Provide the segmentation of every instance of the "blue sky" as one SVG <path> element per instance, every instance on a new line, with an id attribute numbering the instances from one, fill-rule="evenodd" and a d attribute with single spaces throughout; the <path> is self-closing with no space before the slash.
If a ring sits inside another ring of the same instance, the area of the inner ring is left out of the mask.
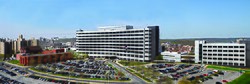
<path id="1" fill-rule="evenodd" d="M 0 37 L 4 37 L 15 38 L 20 34 L 24 34 L 25 38 L 36 37 L 53 37 L 57 36 L 62 37 L 75 37 L 75 32 L 77 29 L 90 30 L 96 30 L 97 27 L 101 26 L 124 25 L 132 25 L 139 28 L 144 27 L 148 25 L 159 25 L 161 33 L 160 34 L 160 38 L 164 39 L 187 38 L 218 38 L 241 37 L 250 37 L 250 0 L 0 0 Z"/>

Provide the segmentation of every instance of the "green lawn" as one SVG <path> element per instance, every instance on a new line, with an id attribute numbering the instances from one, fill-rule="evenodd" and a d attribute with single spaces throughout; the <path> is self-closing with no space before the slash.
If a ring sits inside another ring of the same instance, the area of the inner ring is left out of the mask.
<path id="1" fill-rule="evenodd" d="M 238 68 L 225 66 L 212 65 L 208 65 L 207 68 L 210 68 L 220 70 L 234 71 L 243 71 L 250 72 L 250 69 L 244 68 Z"/>
<path id="2" fill-rule="evenodd" d="M 12 60 L 10 61 L 9 62 L 9 63 L 16 64 L 20 63 L 19 62 L 18 60 Z"/>
<path id="3" fill-rule="evenodd" d="M 112 67 L 112 64 L 108 64 L 109 67 Z"/>
<path id="4" fill-rule="evenodd" d="M 135 72 L 131 69 L 129 68 L 128 68 L 127 69 L 127 70 L 133 73 Z"/>
<path id="5" fill-rule="evenodd" d="M 250 84 L 250 78 L 249 80 L 250 76 L 250 72 L 246 72 L 238 78 L 234 80 L 233 81 L 228 83 L 229 84 Z"/>
<path id="6" fill-rule="evenodd" d="M 239 68 L 224 66 L 212 65 L 208 65 L 207 68 L 211 68 L 219 70 L 235 71 L 245 71 L 245 73 L 238 78 L 233 80 L 234 81 L 227 83 L 230 84 L 250 84 L 250 78 L 249 80 L 250 76 L 250 69 L 246 68 Z"/>
<path id="7" fill-rule="evenodd" d="M 127 70 L 134 74 L 138 76 L 144 80 L 148 82 L 152 82 L 152 81 L 144 76 L 143 76 L 140 74 L 129 68 L 126 68 Z"/>
<path id="8" fill-rule="evenodd" d="M 24 66 L 21 64 L 20 64 L 19 60 L 11 60 L 7 62 L 10 62 L 8 63 L 15 64 L 20 66 Z"/>
<path id="9" fill-rule="evenodd" d="M 138 73 L 133 73 L 135 74 L 141 78 L 147 81 L 148 82 L 152 82 L 152 81 Z"/>
<path id="10" fill-rule="evenodd" d="M 120 61 L 119 62 L 119 63 L 125 66 L 131 66 L 142 65 L 149 64 L 149 62 L 142 62 L 130 61 L 126 61 L 122 60 Z"/>

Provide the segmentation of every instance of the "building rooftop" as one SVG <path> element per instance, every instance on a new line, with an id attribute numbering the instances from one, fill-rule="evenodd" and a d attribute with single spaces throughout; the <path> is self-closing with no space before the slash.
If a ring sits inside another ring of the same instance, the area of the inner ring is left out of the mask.
<path id="1" fill-rule="evenodd" d="M 142 30 L 143 29 L 148 30 L 153 27 L 155 26 L 148 26 L 144 28 L 140 28 L 136 29 L 138 28 L 133 28 L 133 26 L 129 25 L 125 25 L 123 26 L 107 26 L 99 27 L 98 26 L 97 31 L 87 31 L 80 29 L 75 32 L 80 33 L 86 32 L 85 33 L 100 32 L 109 32 L 124 31 L 129 31 L 132 30 L 130 31 L 138 30 Z"/>
<path id="2" fill-rule="evenodd" d="M 98 31 L 109 31 L 120 30 L 124 30 L 133 29 L 133 26 L 127 25 L 123 26 L 110 26 L 98 27 Z"/>
<path id="3" fill-rule="evenodd" d="M 28 57 L 35 56 L 44 56 L 49 55 L 62 54 L 69 53 L 67 52 L 63 52 L 61 53 L 57 53 L 45 54 L 25 54 L 22 56 L 30 56 Z"/>

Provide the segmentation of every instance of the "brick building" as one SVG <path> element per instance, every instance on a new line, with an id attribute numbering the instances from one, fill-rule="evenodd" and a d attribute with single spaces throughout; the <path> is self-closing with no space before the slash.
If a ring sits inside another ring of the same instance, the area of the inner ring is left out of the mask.
<path id="1" fill-rule="evenodd" d="M 20 64 L 22 64 L 26 66 L 40 64 L 51 63 L 64 61 L 69 60 L 73 58 L 72 54 L 68 52 L 66 52 L 65 54 L 64 49 L 57 49 L 53 50 L 45 50 L 41 52 L 43 54 L 31 54 L 25 53 L 19 54 L 16 56 L 20 62 Z M 29 51 L 36 51 L 40 49 L 35 48 L 31 48 L 34 49 Z M 28 51 L 24 49 L 23 51 L 27 52 Z"/>
<path id="2" fill-rule="evenodd" d="M 53 50 L 45 50 L 41 53 L 43 54 L 47 54 L 58 53 L 64 52 L 64 49 L 57 49 Z"/>
<path id="3" fill-rule="evenodd" d="M 40 64 L 51 63 L 64 61 L 72 59 L 73 57 L 71 53 L 54 53 L 50 54 L 39 54 L 29 55 L 25 54 L 27 55 L 24 54 L 20 56 L 20 64 L 24 64 L 22 65 L 26 66 Z"/>
<path id="4" fill-rule="evenodd" d="M 38 54 L 43 52 L 42 48 L 39 46 L 30 46 L 28 47 L 22 47 L 21 49 L 21 53 L 27 53 Z"/>

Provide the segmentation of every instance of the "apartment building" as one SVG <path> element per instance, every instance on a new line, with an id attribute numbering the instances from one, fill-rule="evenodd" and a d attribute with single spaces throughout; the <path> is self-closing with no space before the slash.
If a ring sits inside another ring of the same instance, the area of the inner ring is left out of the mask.
<path id="1" fill-rule="evenodd" d="M 195 55 L 197 59 L 199 59 L 200 62 L 206 64 L 222 65 L 229 66 L 244 67 L 248 67 L 250 66 L 249 64 L 250 60 L 247 54 L 249 47 L 246 46 L 249 45 L 249 41 L 240 41 L 233 43 L 209 43 L 203 40 L 204 41 L 195 41 Z"/>
<path id="2" fill-rule="evenodd" d="M 125 60 L 140 61 L 144 62 L 145 61 L 152 61 L 155 57 L 159 55 L 159 26 L 149 26 L 145 28 L 138 29 L 134 29 L 133 26 L 125 25 L 127 26 L 115 26 L 99 27 L 97 31 L 92 31 L 78 30 L 76 33 L 76 37 L 77 39 L 76 44 L 77 48 L 77 52 L 82 52 L 87 54 L 91 57 L 106 57 L 110 58 L 112 57 Z"/>
<path id="3" fill-rule="evenodd" d="M 0 54 L 6 54 L 10 55 L 12 54 L 21 52 L 21 49 L 26 47 L 33 46 L 39 46 L 39 41 L 33 38 L 29 40 L 25 40 L 23 37 L 23 35 L 18 35 L 20 36 L 16 39 L 18 40 L 13 40 L 9 39 L 5 38 L 7 39 L 1 39 L 0 37 Z"/>
<path id="4" fill-rule="evenodd" d="M 0 54 L 11 54 L 12 52 L 12 47 L 11 49 L 12 45 L 11 46 L 12 43 L 12 42 L 4 40 L 5 39 L 0 39 Z"/>

